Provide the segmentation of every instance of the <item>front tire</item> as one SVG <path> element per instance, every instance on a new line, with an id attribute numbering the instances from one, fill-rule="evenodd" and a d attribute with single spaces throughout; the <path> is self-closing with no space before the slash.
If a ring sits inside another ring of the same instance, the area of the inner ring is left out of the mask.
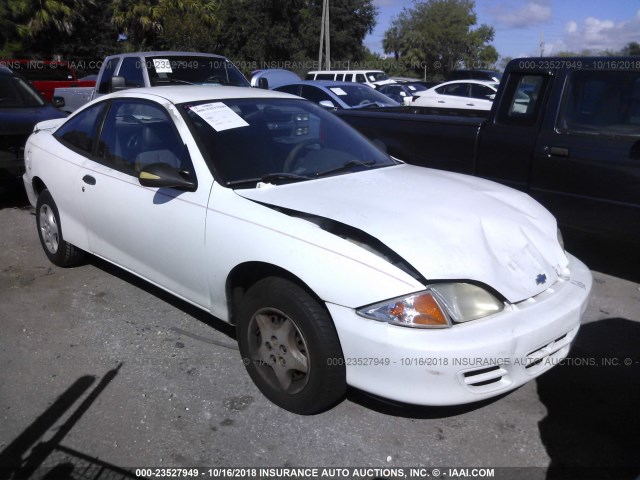
<path id="1" fill-rule="evenodd" d="M 36 205 L 36 220 L 38 233 L 41 244 L 46 255 L 53 264 L 60 267 L 67 267 L 79 263 L 83 256 L 84 252 L 64 240 L 58 210 L 56 205 L 49 191 L 45 189 L 39 194 Z"/>
<path id="2" fill-rule="evenodd" d="M 276 277 L 270 277 L 260 281 L 250 288 L 238 308 L 238 320 L 237 329 L 239 349 L 248 372 L 256 385 L 267 398 L 280 407 L 297 414 L 313 414 L 327 409 L 337 403 L 346 391 L 346 372 L 339 340 L 331 318 L 326 310 L 306 291 L 290 281 Z"/>

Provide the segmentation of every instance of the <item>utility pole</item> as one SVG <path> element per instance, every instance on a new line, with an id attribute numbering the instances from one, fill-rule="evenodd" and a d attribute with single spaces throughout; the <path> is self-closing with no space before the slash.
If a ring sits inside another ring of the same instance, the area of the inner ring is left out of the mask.
<path id="1" fill-rule="evenodd" d="M 544 40 L 544 31 L 542 31 L 540 37 L 540 57 L 543 57 L 544 55 L 544 49 L 545 45 Z"/>
<path id="2" fill-rule="evenodd" d="M 326 70 L 331 70 L 330 53 L 330 43 L 329 0 L 323 0 L 320 41 L 319 50 L 319 69 L 322 70 L 323 44 L 324 42 L 325 56 L 325 64 Z"/>

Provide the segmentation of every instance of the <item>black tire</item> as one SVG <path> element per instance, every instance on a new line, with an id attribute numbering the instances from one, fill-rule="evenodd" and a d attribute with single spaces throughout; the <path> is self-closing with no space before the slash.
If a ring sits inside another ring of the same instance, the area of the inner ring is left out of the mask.
<path id="1" fill-rule="evenodd" d="M 41 244 L 45 253 L 51 262 L 60 267 L 66 267 L 74 265 L 80 262 L 84 254 L 84 252 L 64 240 L 58 210 L 56 205 L 49 191 L 45 189 L 39 194 L 36 205 L 36 220 L 38 233 Z"/>
<path id="2" fill-rule="evenodd" d="M 346 373 L 341 346 L 333 322 L 328 313 L 308 292 L 290 281 L 276 277 L 268 277 L 253 285 L 241 300 L 238 309 L 237 334 L 240 352 L 247 370 L 256 385 L 267 398 L 280 407 L 294 413 L 307 415 L 323 411 L 337 403 L 343 396 L 346 390 Z"/>

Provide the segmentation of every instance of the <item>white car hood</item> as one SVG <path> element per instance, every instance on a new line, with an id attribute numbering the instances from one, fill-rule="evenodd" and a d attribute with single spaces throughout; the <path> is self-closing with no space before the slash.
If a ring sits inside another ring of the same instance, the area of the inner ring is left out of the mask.
<path id="1" fill-rule="evenodd" d="M 428 280 L 456 279 L 482 282 L 498 291 L 510 302 L 517 302 L 534 296 L 553 284 L 562 270 L 567 268 L 568 260 L 557 239 L 556 221 L 548 211 L 527 195 L 495 183 L 473 177 L 407 165 L 391 167 L 292 184 L 236 191 L 239 196 L 263 203 L 324 217 L 358 228 L 373 236 L 400 255 Z"/>

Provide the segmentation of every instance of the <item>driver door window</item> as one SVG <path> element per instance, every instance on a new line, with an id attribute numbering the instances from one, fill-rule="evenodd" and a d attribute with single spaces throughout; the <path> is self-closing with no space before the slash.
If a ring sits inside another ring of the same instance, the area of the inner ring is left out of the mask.
<path id="1" fill-rule="evenodd" d="M 105 119 L 98 149 L 98 158 L 106 165 L 116 169 L 136 176 L 146 166 L 152 163 L 165 163 L 180 171 L 193 172 L 190 162 L 184 153 L 184 144 L 175 128 L 171 119 L 163 108 L 155 104 L 145 102 L 126 100 L 115 100 L 112 105 Z"/>

